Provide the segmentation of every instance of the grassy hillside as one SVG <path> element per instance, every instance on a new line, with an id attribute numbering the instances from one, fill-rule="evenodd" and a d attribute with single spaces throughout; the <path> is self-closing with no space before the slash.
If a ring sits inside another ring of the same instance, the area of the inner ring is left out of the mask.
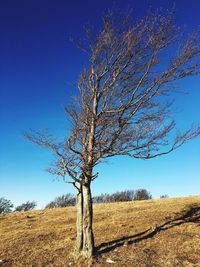
<path id="1" fill-rule="evenodd" d="M 165 267 L 187 267 L 200 266 L 200 196 L 154 200 L 108 204 L 98 204 L 94 206 L 94 229 L 98 254 L 92 266 L 110 266 Z M 41 210 L 29 212 L 18 212 L 0 216 L 0 266 L 26 267 L 53 266 L 51 267 L 78 266 L 73 260 L 72 255 L 76 232 L 75 225 L 76 208 L 70 207 L 59 209 Z"/>

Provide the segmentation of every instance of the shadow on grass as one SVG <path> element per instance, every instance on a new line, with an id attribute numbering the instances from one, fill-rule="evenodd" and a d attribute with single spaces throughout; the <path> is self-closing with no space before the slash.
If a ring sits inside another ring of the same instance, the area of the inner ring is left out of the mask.
<path id="1" fill-rule="evenodd" d="M 159 233 L 159 232 L 168 230 L 169 229 L 183 224 L 190 223 L 196 223 L 200 226 L 200 206 L 187 206 L 182 212 L 178 213 L 176 213 L 176 217 L 177 218 L 171 219 L 162 224 L 158 226 L 154 225 L 145 231 L 142 232 L 134 235 L 128 236 L 122 236 L 121 238 L 117 239 L 107 242 L 102 243 L 98 246 L 96 248 L 96 254 L 99 255 L 109 252 L 115 249 L 115 248 L 123 246 L 124 244 L 129 245 L 135 243 L 151 238 Z"/>

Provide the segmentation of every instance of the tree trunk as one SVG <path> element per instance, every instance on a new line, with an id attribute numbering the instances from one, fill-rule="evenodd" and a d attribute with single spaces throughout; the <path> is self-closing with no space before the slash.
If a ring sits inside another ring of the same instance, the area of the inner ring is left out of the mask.
<path id="1" fill-rule="evenodd" d="M 91 194 L 90 185 L 91 184 L 86 184 L 88 185 L 82 185 L 77 195 L 77 237 L 75 250 L 76 254 L 77 257 L 90 258 L 94 255 L 94 241 L 93 230 L 92 226 L 93 220 L 92 198 Z"/>

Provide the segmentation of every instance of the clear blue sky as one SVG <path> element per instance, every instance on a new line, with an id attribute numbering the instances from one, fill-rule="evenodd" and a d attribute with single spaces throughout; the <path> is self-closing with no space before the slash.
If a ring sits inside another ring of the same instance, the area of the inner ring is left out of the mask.
<path id="1" fill-rule="evenodd" d="M 0 141 L 0 195 L 9 199 L 16 205 L 28 200 L 36 200 L 40 208 L 57 196 L 69 192 L 74 192 L 72 187 L 54 178 L 44 171 L 52 159 L 51 154 L 41 148 L 29 143 L 22 138 L 21 133 L 30 128 L 36 129 L 49 128 L 62 135 L 67 132 L 68 125 L 62 108 L 68 101 L 69 95 L 73 93 L 75 83 L 86 59 L 80 51 L 69 41 L 70 37 L 77 38 L 83 38 L 83 26 L 88 23 L 98 26 L 102 15 L 106 9 L 114 5 L 121 10 L 132 7 L 135 18 L 144 15 L 149 7 L 155 8 L 159 7 L 170 8 L 175 1 L 175 15 L 177 24 L 187 24 L 186 30 L 190 33 L 200 22 L 199 14 L 200 0 L 183 0 L 179 1 L 164 0 L 160 1 L 152 0 L 103 0 L 99 1 L 89 0 L 1 0 L 0 7 L 0 115 L 1 122 Z M 147 161 L 137 160 L 132 160 L 128 158 L 116 158 L 98 168 L 100 173 L 99 178 L 93 183 L 93 193 L 96 194 L 128 189 L 146 188 L 151 191 L 154 197 L 159 197 L 162 193 L 171 196 L 180 196 L 200 194 L 200 141 L 196 139 L 169 155 Z M 198 122 L 200 118 L 200 92 L 199 88 L 200 78 L 196 77 L 185 80 L 178 85 L 188 91 L 188 95 L 176 95 L 176 105 L 178 109 L 176 116 L 181 129 L 190 126 L 191 122 Z"/>

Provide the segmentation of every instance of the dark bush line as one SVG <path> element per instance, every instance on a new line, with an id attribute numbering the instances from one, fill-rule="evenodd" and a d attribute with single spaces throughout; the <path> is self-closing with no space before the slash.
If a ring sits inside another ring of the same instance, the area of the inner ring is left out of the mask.
<path id="1" fill-rule="evenodd" d="M 150 192 L 149 192 L 145 189 L 140 189 L 136 190 L 134 198 L 134 200 L 145 200 L 152 199 L 152 196 Z"/>
<path id="2" fill-rule="evenodd" d="M 93 203 L 105 203 L 122 202 L 139 200 L 143 200 L 152 199 L 152 195 L 145 189 L 139 189 L 135 191 L 133 190 L 127 190 L 114 193 L 110 194 L 102 194 L 98 196 L 94 196 L 93 199 Z"/>
<path id="3" fill-rule="evenodd" d="M 3 197 L 1 197 L 0 200 L 0 214 L 8 213 L 13 211 L 12 209 L 14 206 L 11 201 L 6 199 Z M 28 201 L 24 203 L 23 203 L 20 205 L 16 207 L 14 211 L 26 211 L 33 210 L 37 205 L 35 201 Z"/>
<path id="4" fill-rule="evenodd" d="M 109 194 L 107 193 L 96 196 L 93 197 L 93 204 L 102 203 L 125 202 L 128 201 L 145 200 L 152 199 L 152 194 L 145 189 L 139 189 L 137 190 L 130 190 L 120 191 L 113 193 Z M 55 198 L 54 200 L 48 203 L 45 207 L 45 209 L 54 208 L 73 206 L 75 206 L 76 202 L 76 197 L 72 194 L 69 193 Z M 3 197 L 1 198 L 0 199 L 0 214 L 5 213 L 12 212 L 12 208 L 14 207 L 10 200 L 8 200 Z M 26 211 L 33 210 L 37 205 L 35 201 L 28 201 L 16 207 L 14 211 Z M 167 197 L 167 195 L 162 195 L 161 198 L 163 198 Z"/>
<path id="5" fill-rule="evenodd" d="M 57 197 L 52 201 L 48 203 L 45 207 L 45 209 L 50 208 L 56 208 L 61 207 L 74 206 L 76 202 L 76 197 L 73 195 L 69 193 L 69 194 L 64 195 Z"/>
<path id="6" fill-rule="evenodd" d="M 102 194 L 98 196 L 94 196 L 93 199 L 93 203 L 108 203 L 119 202 L 130 201 L 134 200 L 134 191 L 130 190 L 125 190 L 127 191 L 123 191 L 110 194 L 106 193 L 107 194 Z"/>
<path id="7" fill-rule="evenodd" d="M 1 197 L 0 200 L 0 214 L 4 213 L 8 213 L 12 211 L 13 205 L 10 200 L 8 200 L 3 197 Z"/>
<path id="8" fill-rule="evenodd" d="M 15 208 L 15 211 L 26 211 L 33 210 L 37 205 L 35 201 L 28 201 L 20 205 Z"/>
<path id="9" fill-rule="evenodd" d="M 166 194 L 162 195 L 161 194 L 160 198 L 168 198 L 168 195 Z"/>
<path id="10" fill-rule="evenodd" d="M 143 200 L 152 199 L 152 195 L 145 189 L 139 189 L 135 191 L 133 190 L 127 190 L 113 193 L 109 194 L 108 193 L 99 195 L 93 197 L 93 202 L 94 204 L 101 203 L 105 203 L 122 202 L 139 200 Z M 56 198 L 45 206 L 45 209 L 50 208 L 56 208 L 61 207 L 74 206 L 76 202 L 76 198 L 74 195 L 70 194 L 66 194 Z"/>

